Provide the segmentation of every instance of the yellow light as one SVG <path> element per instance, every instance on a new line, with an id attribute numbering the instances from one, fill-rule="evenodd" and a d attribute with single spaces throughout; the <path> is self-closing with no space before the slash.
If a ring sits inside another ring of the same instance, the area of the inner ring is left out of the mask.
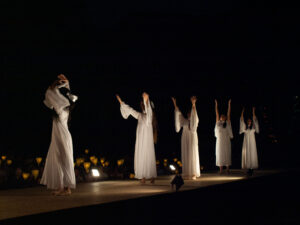
<path id="1" fill-rule="evenodd" d="M 178 160 L 177 163 L 179 166 L 181 163 L 181 161 Z"/>
<path id="2" fill-rule="evenodd" d="M 7 159 L 9 160 L 7 160 L 7 165 L 11 165 L 12 164 L 12 160 Z"/>
<path id="3" fill-rule="evenodd" d="M 130 173 L 129 177 L 130 179 L 134 179 L 135 177 L 136 176 L 132 173 Z"/>
<path id="4" fill-rule="evenodd" d="M 105 162 L 105 158 L 104 157 L 100 159 L 100 162 L 103 164 Z"/>
<path id="5" fill-rule="evenodd" d="M 117 160 L 118 167 L 119 166 L 120 166 L 124 164 L 124 159 L 119 159 L 121 160 Z"/>
<path id="6" fill-rule="evenodd" d="M 85 154 L 88 154 L 89 153 L 89 149 L 85 149 Z"/>
<path id="7" fill-rule="evenodd" d="M 42 157 L 36 157 L 36 161 L 38 165 L 39 166 L 42 160 Z"/>
<path id="8" fill-rule="evenodd" d="M 98 162 L 98 158 L 95 157 L 92 161 L 92 163 L 96 166 Z"/>
<path id="9" fill-rule="evenodd" d="M 107 160 L 105 163 L 106 168 L 108 165 L 109 167 L 109 162 Z"/>
<path id="10" fill-rule="evenodd" d="M 81 164 L 82 163 L 81 158 L 76 158 L 76 165 L 79 167 Z"/>
<path id="11" fill-rule="evenodd" d="M 160 161 L 158 160 L 156 160 L 156 165 L 159 165 L 160 163 Z"/>
<path id="12" fill-rule="evenodd" d="M 22 173 L 22 176 L 24 180 L 27 180 L 29 178 L 30 174 L 31 173 Z"/>
<path id="13" fill-rule="evenodd" d="M 167 163 L 168 160 L 166 159 L 164 159 L 164 163 Z"/>
<path id="14" fill-rule="evenodd" d="M 1 158 L 3 161 L 6 160 L 6 156 L 4 155 L 2 156 L 1 157 Z"/>
<path id="15" fill-rule="evenodd" d="M 31 171 L 34 178 L 35 179 L 37 179 L 39 174 L 39 170 L 36 169 Z"/>
<path id="16" fill-rule="evenodd" d="M 90 169 L 91 163 L 89 162 L 84 162 L 84 164 L 83 164 L 85 169 L 88 174 L 89 171 L 89 167 Z"/>
<path id="17" fill-rule="evenodd" d="M 95 158 L 95 156 L 91 156 L 90 159 L 91 163 Z"/>
<path id="18" fill-rule="evenodd" d="M 164 161 L 164 166 L 167 167 L 167 163 L 165 162 Z"/>
<path id="19" fill-rule="evenodd" d="M 174 158 L 173 161 L 176 162 L 179 160 L 176 158 Z"/>

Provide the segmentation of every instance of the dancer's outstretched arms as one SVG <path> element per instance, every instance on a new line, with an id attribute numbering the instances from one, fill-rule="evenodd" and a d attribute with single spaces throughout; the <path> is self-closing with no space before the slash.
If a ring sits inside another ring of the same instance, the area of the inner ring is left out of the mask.
<path id="1" fill-rule="evenodd" d="M 230 124 L 231 118 L 230 119 L 231 112 L 231 98 L 228 102 L 228 107 L 227 116 L 227 120 Z"/>
<path id="2" fill-rule="evenodd" d="M 244 114 L 245 108 L 243 107 L 240 120 L 240 129 L 239 133 L 241 134 L 245 132 L 246 130 L 246 125 L 244 121 Z"/>
<path id="3" fill-rule="evenodd" d="M 172 101 L 174 105 L 175 110 L 179 110 L 178 105 L 177 107 L 176 99 L 173 97 L 171 97 Z"/>
<path id="4" fill-rule="evenodd" d="M 198 126 L 199 120 L 196 109 L 196 103 L 197 99 L 196 96 L 192 96 L 191 98 L 192 108 L 190 119 L 190 130 L 192 131 L 196 131 Z"/>
<path id="5" fill-rule="evenodd" d="M 216 98 L 215 101 L 215 106 L 216 118 L 216 122 L 220 121 L 219 120 L 219 116 L 218 105 Z"/>

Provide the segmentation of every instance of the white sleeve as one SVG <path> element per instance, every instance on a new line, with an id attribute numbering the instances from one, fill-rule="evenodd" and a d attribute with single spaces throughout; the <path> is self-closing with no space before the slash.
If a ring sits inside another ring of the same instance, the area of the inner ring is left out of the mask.
<path id="1" fill-rule="evenodd" d="M 199 119 L 198 117 L 196 107 L 194 111 L 193 107 L 191 111 L 190 126 L 190 130 L 194 132 L 197 131 L 198 123 L 199 123 Z"/>
<path id="2" fill-rule="evenodd" d="M 124 119 L 126 119 L 131 115 L 136 119 L 138 119 L 139 115 L 141 114 L 135 110 L 128 105 L 123 102 L 122 104 L 121 102 L 120 108 L 121 114 Z"/>
<path id="3" fill-rule="evenodd" d="M 58 90 L 59 89 L 63 87 L 65 87 L 70 90 L 70 86 L 69 82 L 64 82 L 64 83 L 57 85 Z"/>
<path id="4" fill-rule="evenodd" d="M 240 119 L 240 129 L 239 133 L 241 134 L 245 132 L 246 130 L 246 125 L 244 121 L 245 120 Z"/>
<path id="5" fill-rule="evenodd" d="M 178 133 L 183 125 L 183 122 L 185 119 L 180 111 L 180 110 L 175 109 L 175 129 L 177 133 Z"/>
<path id="6" fill-rule="evenodd" d="M 232 128 L 231 123 L 231 122 L 228 123 L 227 121 L 227 128 L 229 136 L 232 140 L 233 136 Z"/>
<path id="7" fill-rule="evenodd" d="M 146 104 L 145 100 L 144 103 L 145 109 L 146 119 L 146 124 L 148 125 L 152 124 L 152 110 L 150 102 L 150 99 L 148 99 L 148 103 Z"/>
<path id="8" fill-rule="evenodd" d="M 259 127 L 258 120 L 256 119 L 252 121 L 254 122 L 253 123 L 256 133 L 259 133 Z"/>
<path id="9" fill-rule="evenodd" d="M 53 88 L 55 89 L 48 88 L 45 95 L 44 103 L 48 108 L 53 109 L 55 110 L 57 114 L 60 114 L 64 108 L 65 108 L 71 105 L 70 104 L 67 98 L 66 98 L 59 92 L 58 87 Z"/>

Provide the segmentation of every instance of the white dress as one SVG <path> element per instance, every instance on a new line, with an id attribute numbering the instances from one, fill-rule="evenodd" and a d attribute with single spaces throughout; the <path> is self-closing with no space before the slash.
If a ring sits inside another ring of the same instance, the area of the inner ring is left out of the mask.
<path id="1" fill-rule="evenodd" d="M 122 103 L 120 108 L 123 118 L 127 119 L 130 115 L 137 119 L 138 123 L 136 133 L 135 153 L 134 158 L 134 164 L 135 178 L 140 179 L 144 178 L 148 179 L 157 177 L 156 161 L 153 136 L 152 117 L 152 109 L 149 103 L 147 105 L 144 101 L 145 111 L 142 113 L 138 112 L 126 104 Z"/>
<path id="2" fill-rule="evenodd" d="M 182 170 L 182 176 L 185 178 L 190 178 L 194 176 L 200 177 L 200 166 L 198 146 L 198 142 L 197 129 L 199 120 L 198 118 L 197 111 L 192 109 L 191 114 L 190 120 L 184 118 L 182 114 L 179 110 L 175 110 L 175 126 L 176 132 L 180 131 L 181 127 L 183 128 L 181 140 L 181 150 Z"/>
<path id="3" fill-rule="evenodd" d="M 259 134 L 259 125 L 257 119 L 253 120 L 253 125 L 252 129 L 246 129 L 246 125 L 244 121 L 240 120 L 240 134 L 244 133 L 244 137 L 242 149 L 242 169 L 257 169 L 258 167 L 258 160 L 256 142 L 255 136 L 255 132 Z"/>
<path id="4" fill-rule="evenodd" d="M 65 187 L 76 188 L 76 183 L 74 170 L 73 149 L 72 138 L 70 133 L 68 129 L 68 121 L 69 111 L 66 107 L 70 105 L 69 101 L 59 92 L 59 88 L 65 86 L 69 89 L 69 84 L 64 84 L 55 87 L 54 89 L 48 88 L 46 92 L 44 101 L 45 105 L 51 109 L 54 109 L 58 116 L 57 118 L 53 118 L 52 134 L 51 141 L 47 156 L 43 173 L 41 180 L 41 184 L 46 185 L 48 189 L 61 189 Z"/>
<path id="5" fill-rule="evenodd" d="M 227 124 L 226 128 L 223 127 L 223 122 L 219 120 L 216 124 L 215 128 L 216 146 L 216 165 L 219 166 L 230 166 L 231 164 L 231 140 L 229 140 L 233 138 L 231 123 L 226 122 Z"/>

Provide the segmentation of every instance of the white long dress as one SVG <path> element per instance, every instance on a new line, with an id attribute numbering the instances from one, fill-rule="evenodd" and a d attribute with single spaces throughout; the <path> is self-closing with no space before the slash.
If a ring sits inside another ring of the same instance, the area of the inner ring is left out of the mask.
<path id="1" fill-rule="evenodd" d="M 224 129 L 223 124 L 223 122 L 219 120 L 216 124 L 215 128 L 216 146 L 216 165 L 219 166 L 230 166 L 231 164 L 231 140 L 229 140 L 233 138 L 231 123 L 227 121 L 227 125 Z"/>
<path id="2" fill-rule="evenodd" d="M 181 127 L 183 128 L 181 140 L 181 150 L 182 170 L 182 176 L 185 178 L 190 178 L 194 176 L 200 177 L 200 166 L 198 146 L 198 142 L 197 129 L 199 121 L 197 111 L 192 109 L 191 114 L 190 120 L 186 119 L 179 110 L 175 110 L 175 126 L 176 132 L 180 131 Z"/>
<path id="3" fill-rule="evenodd" d="M 76 188 L 76 183 L 74 170 L 73 149 L 72 138 L 70 133 L 68 129 L 68 121 L 69 111 L 66 107 L 70 105 L 69 101 L 59 92 L 59 88 L 65 86 L 69 89 L 69 84 L 62 84 L 64 85 L 56 86 L 54 89 L 48 88 L 46 92 L 44 101 L 45 105 L 51 109 L 54 109 L 58 116 L 57 118 L 53 118 L 52 133 L 51 141 L 47 156 L 43 173 L 40 184 L 47 185 L 47 189 L 61 189 L 65 187 Z"/>
<path id="4" fill-rule="evenodd" d="M 253 124 L 252 129 L 246 129 L 246 125 L 244 121 L 240 119 L 240 134 L 244 133 L 244 136 L 242 150 L 242 169 L 257 169 L 258 167 L 258 160 L 256 142 L 255 136 L 255 132 L 259 134 L 259 125 L 257 119 L 255 119 L 254 121 L 253 119 Z"/>
<path id="5" fill-rule="evenodd" d="M 149 103 L 151 101 L 149 100 L 147 105 L 144 101 L 145 111 L 142 113 L 138 112 L 125 103 L 122 103 L 120 108 L 123 119 L 127 119 L 130 115 L 139 121 L 138 122 L 136 133 L 135 153 L 134 158 L 134 164 L 135 178 L 140 179 L 144 179 L 142 178 L 148 179 L 157 177 L 156 161 L 153 136 L 152 117 L 152 109 Z"/>

